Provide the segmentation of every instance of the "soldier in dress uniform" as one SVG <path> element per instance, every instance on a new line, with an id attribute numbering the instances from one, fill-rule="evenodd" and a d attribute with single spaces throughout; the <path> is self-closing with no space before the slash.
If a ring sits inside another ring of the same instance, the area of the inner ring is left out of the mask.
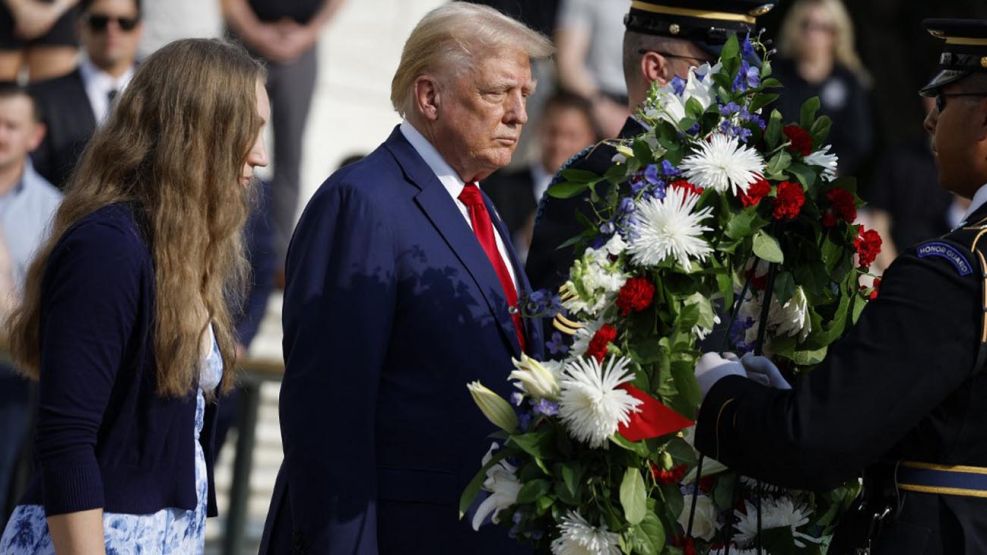
<path id="1" fill-rule="evenodd" d="M 716 60 L 723 45 L 731 34 L 742 36 L 755 31 L 756 18 L 772 9 L 776 0 L 667 0 L 653 1 L 633 0 L 625 17 L 625 30 L 623 49 L 623 68 L 628 91 L 628 103 L 633 112 L 644 101 L 653 81 L 663 85 L 676 76 L 685 77 L 691 67 Z M 572 263 L 582 251 L 579 246 L 559 248 L 563 244 L 584 232 L 586 227 L 579 213 L 593 222 L 594 216 L 588 193 L 568 199 L 560 199 L 543 194 L 537 214 L 526 270 L 534 289 L 547 289 L 553 292 L 565 281 Z M 612 164 L 612 159 L 617 150 L 605 141 L 578 154 L 564 169 L 572 168 L 588 170 L 602 176 Z M 618 135 L 621 139 L 643 134 L 645 127 L 631 115 Z"/>
<path id="2" fill-rule="evenodd" d="M 987 374 L 984 370 L 987 336 L 987 150 L 987 20 L 936 20 L 923 23 L 931 34 L 946 41 L 938 74 L 920 93 L 937 100 L 924 125 L 933 136 L 941 186 L 973 202 L 960 229 L 907 250 L 886 271 L 879 297 L 864 310 L 857 325 L 832 347 L 823 363 L 788 386 L 771 362 L 759 356 L 735 363 L 707 353 L 697 366 L 697 377 L 704 395 L 696 430 L 696 446 L 705 454 L 749 476 L 789 488 L 826 489 L 857 478 L 864 469 L 882 461 L 888 465 L 888 484 L 864 478 L 869 500 L 884 497 L 885 507 L 872 507 L 876 516 L 863 526 L 883 523 L 871 539 L 853 547 L 870 547 L 875 554 L 956 554 L 987 553 L 987 390 Z M 836 541 L 831 553 L 848 553 L 847 544 Z"/>

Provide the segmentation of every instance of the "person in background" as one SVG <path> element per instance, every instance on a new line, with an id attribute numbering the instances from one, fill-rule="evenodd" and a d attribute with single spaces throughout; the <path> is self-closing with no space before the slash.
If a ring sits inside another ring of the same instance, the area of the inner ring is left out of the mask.
<path id="1" fill-rule="evenodd" d="M 592 104 L 582 96 L 559 91 L 546 100 L 541 118 L 537 125 L 537 135 L 539 142 L 539 160 L 519 169 L 497 171 L 484 182 L 484 188 L 507 226 L 520 258 L 524 260 L 530 245 L 535 213 L 539 201 L 555 175 L 565 162 L 582 150 L 602 138 L 593 115 Z"/>
<path id="2" fill-rule="evenodd" d="M 220 0 L 142 0 L 143 31 L 138 50 L 138 59 L 143 59 L 161 47 L 173 41 L 188 38 L 220 38 L 223 33 L 223 23 Z"/>
<path id="3" fill-rule="evenodd" d="M 871 226 L 882 236 L 882 248 L 873 268 L 882 273 L 897 256 L 899 252 L 919 242 L 941 236 L 958 227 L 970 201 L 939 187 L 931 137 L 922 137 L 902 144 L 889 151 L 877 165 L 875 179 L 868 192 L 866 216 L 870 218 Z M 935 99 L 923 97 L 922 102 L 926 114 L 935 108 Z"/>
<path id="4" fill-rule="evenodd" d="M 509 554 L 523 552 L 501 528 L 485 527 L 476 532 L 457 514 L 458 500 L 490 445 L 491 423 L 474 407 L 466 384 L 478 379 L 507 396 L 504 369 L 524 352 L 538 357 L 543 347 L 538 320 L 522 318 L 517 304 L 530 290 L 506 230 L 477 184 L 510 161 L 527 118 L 525 103 L 534 86 L 529 61 L 551 55 L 551 41 L 490 7 L 451 1 L 427 13 L 408 37 L 391 88 L 391 102 L 404 120 L 381 145 L 364 159 L 334 172 L 310 199 L 291 240 L 283 311 L 285 372 L 279 403 L 284 452 L 259 553 L 277 555 L 294 551 L 324 555 Z"/>
<path id="5" fill-rule="evenodd" d="M 75 27 L 78 10 L 77 5 L 79 0 L 0 0 L 0 82 L 16 82 L 20 77 L 22 70 L 26 70 L 28 79 L 33 82 L 49 79 L 69 73 L 76 64 L 79 44 Z"/>
<path id="6" fill-rule="evenodd" d="M 249 208 L 254 170 L 268 162 L 261 134 L 270 111 L 264 87 L 264 69 L 242 47 L 216 40 L 190 39 L 172 43 L 145 60 L 108 120 L 89 144 L 52 226 L 51 235 L 29 269 L 23 304 L 15 312 L 11 327 L 11 350 L 17 367 L 39 382 L 39 408 L 35 438 L 37 472 L 0 539 L 0 552 L 9 555 L 129 553 L 183 554 L 203 552 L 205 517 L 216 513 L 212 473 L 215 404 L 208 401 L 232 386 L 237 341 L 230 311 L 245 286 L 246 270 L 241 237 Z"/>
<path id="7" fill-rule="evenodd" d="M 623 17 L 630 4 L 628 0 L 561 0 L 555 36 L 555 41 L 558 51 L 556 58 L 558 69 L 558 78 L 561 88 L 581 95 L 592 102 L 594 113 L 605 137 L 609 138 L 616 137 L 628 116 L 627 88 L 624 79 L 622 64 Z"/>
<path id="8" fill-rule="evenodd" d="M 267 89 L 271 99 L 274 137 L 272 191 L 271 206 L 278 268 L 282 268 L 297 215 L 304 133 L 316 81 L 318 64 L 316 48 L 321 31 L 333 18 L 346 0 L 222 0 L 223 15 L 230 31 L 246 45 L 250 51 L 266 61 L 268 69 Z"/>
<path id="9" fill-rule="evenodd" d="M 115 99 L 128 85 L 136 68 L 136 55 L 142 32 L 141 6 L 139 0 L 81 0 L 80 15 L 77 21 L 84 56 L 76 69 L 67 75 L 33 85 L 32 91 L 41 107 L 47 129 L 45 140 L 33 156 L 36 168 L 47 179 L 58 188 L 64 188 L 82 153 L 97 127 L 107 118 Z"/>
<path id="10" fill-rule="evenodd" d="M 51 222 L 63 195 L 33 169 L 29 155 L 42 141 L 44 131 L 37 105 L 25 89 L 9 85 L 0 87 L 0 322 L 6 322 L 24 288 L 27 269 L 35 254 L 46 238 Z M 28 381 L 19 376 L 11 366 L 0 362 L 0 525 L 6 521 L 8 507 L 13 507 L 10 497 L 21 489 L 21 484 L 14 484 L 17 468 L 29 429 L 32 391 Z M 5 328 L 1 328 L 0 339 L 5 340 Z"/>
<path id="11" fill-rule="evenodd" d="M 779 41 L 779 58 L 772 60 L 773 75 L 783 83 L 784 91 L 775 105 L 787 121 L 799 122 L 801 105 L 806 100 L 817 95 L 821 102 L 821 113 L 830 117 L 833 123 L 828 141 L 839 158 L 839 175 L 855 175 L 869 160 L 874 148 L 874 131 L 868 93 L 870 78 L 855 49 L 853 24 L 841 0 L 796 0 L 781 26 Z"/>

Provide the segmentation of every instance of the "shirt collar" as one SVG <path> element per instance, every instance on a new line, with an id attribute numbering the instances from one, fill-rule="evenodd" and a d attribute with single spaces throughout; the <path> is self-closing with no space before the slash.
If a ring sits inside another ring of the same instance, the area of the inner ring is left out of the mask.
<path id="1" fill-rule="evenodd" d="M 539 161 L 531 165 L 531 174 L 534 186 L 533 191 L 536 203 L 540 202 L 540 200 L 544 193 L 548 188 L 554 176 L 547 171 Z"/>
<path id="2" fill-rule="evenodd" d="M 27 156 L 24 165 L 22 172 L 14 186 L 9 192 L 3 195 L 0 195 L 0 198 L 12 198 L 24 192 L 29 183 L 34 183 L 39 176 L 34 169 L 30 156 Z"/>
<path id="3" fill-rule="evenodd" d="M 984 205 L 987 204 L 987 183 L 979 188 L 971 200 L 971 202 L 963 218 L 964 225 L 967 222 L 968 218 L 975 212 Z"/>
<path id="4" fill-rule="evenodd" d="M 404 136 L 429 167 L 449 193 L 454 199 L 458 199 L 465 185 L 463 181 L 426 137 L 407 120 L 403 120 L 400 126 L 400 130 Z"/>
<path id="5" fill-rule="evenodd" d="M 81 76 L 88 87 L 91 84 L 97 87 L 106 93 L 113 89 L 122 90 L 132 80 L 134 73 L 134 68 L 130 67 L 126 72 L 119 77 L 115 78 L 96 66 L 87 58 L 83 57 L 79 65 Z"/>

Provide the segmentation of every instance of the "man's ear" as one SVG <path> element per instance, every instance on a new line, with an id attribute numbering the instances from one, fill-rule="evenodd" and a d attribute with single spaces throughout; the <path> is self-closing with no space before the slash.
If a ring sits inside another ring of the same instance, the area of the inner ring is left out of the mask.
<path id="1" fill-rule="evenodd" d="M 420 114 L 428 121 L 434 121 L 438 119 L 439 112 L 441 101 L 441 88 L 437 78 L 429 74 L 425 74 L 416 79 L 413 87 L 414 101 L 415 106 Z"/>
<path id="2" fill-rule="evenodd" d="M 32 131 L 29 143 L 29 152 L 32 152 L 40 146 L 47 132 L 47 128 L 45 124 L 40 122 L 34 122 L 34 130 Z"/>
<path id="3" fill-rule="evenodd" d="M 668 83 L 674 75 L 670 66 L 670 60 L 658 52 L 648 51 L 642 55 L 640 62 L 640 72 L 645 83 L 649 84 L 657 81 L 660 87 Z"/>

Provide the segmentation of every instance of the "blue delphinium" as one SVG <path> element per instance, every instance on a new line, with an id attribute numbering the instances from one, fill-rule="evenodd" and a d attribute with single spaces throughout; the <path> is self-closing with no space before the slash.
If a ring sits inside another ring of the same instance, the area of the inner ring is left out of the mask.
<path id="1" fill-rule="evenodd" d="M 532 409 L 534 413 L 550 417 L 558 415 L 559 409 L 559 404 L 545 399 L 540 399 L 538 402 L 533 404 Z"/>
<path id="2" fill-rule="evenodd" d="M 683 93 L 687 82 L 680 77 L 676 75 L 671 79 L 670 83 L 675 94 L 681 96 Z"/>
<path id="3" fill-rule="evenodd" d="M 753 67 L 745 60 L 743 60 L 733 84 L 733 92 L 745 93 L 748 89 L 760 86 L 760 71 L 757 67 Z"/>
<path id="4" fill-rule="evenodd" d="M 677 168 L 670 162 L 666 160 L 662 160 L 662 173 L 667 177 L 672 177 L 679 176 L 682 172 Z"/>
<path id="5" fill-rule="evenodd" d="M 549 353 L 554 356 L 563 356 L 567 354 L 569 350 L 569 347 L 566 343 L 561 333 L 557 331 L 553 332 L 550 340 L 546 343 Z"/>
<path id="6" fill-rule="evenodd" d="M 745 354 L 754 350 L 754 346 L 746 341 L 746 332 L 756 324 L 753 318 L 738 318 L 731 324 L 729 332 L 731 341 L 734 345 L 735 351 L 739 354 Z"/>

